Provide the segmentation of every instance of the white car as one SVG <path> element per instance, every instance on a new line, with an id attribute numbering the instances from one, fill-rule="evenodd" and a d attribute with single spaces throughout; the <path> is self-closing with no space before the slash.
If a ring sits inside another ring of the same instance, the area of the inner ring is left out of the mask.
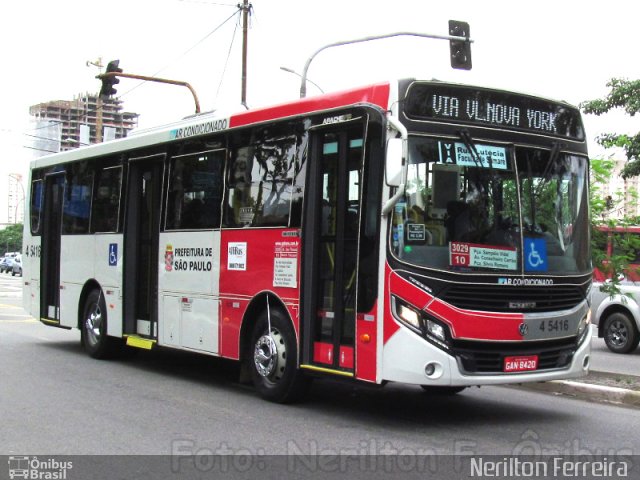
<path id="1" fill-rule="evenodd" d="M 621 293 L 612 296 L 600 290 L 602 283 L 594 281 L 591 294 L 592 323 L 598 327 L 598 337 L 603 338 L 608 348 L 614 353 L 629 353 L 635 350 L 640 341 L 640 282 L 621 280 Z"/>

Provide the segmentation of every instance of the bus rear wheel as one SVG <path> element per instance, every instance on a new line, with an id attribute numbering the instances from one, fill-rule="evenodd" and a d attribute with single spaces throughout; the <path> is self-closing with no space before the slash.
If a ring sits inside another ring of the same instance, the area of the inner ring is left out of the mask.
<path id="1" fill-rule="evenodd" d="M 90 292 L 86 298 L 84 305 L 81 321 L 81 342 L 86 352 L 93 358 L 102 359 L 107 358 L 114 354 L 117 347 L 118 339 L 107 336 L 107 311 L 105 302 L 101 290 L 95 289 Z"/>
<path id="2" fill-rule="evenodd" d="M 301 399 L 306 391 L 309 380 L 297 367 L 297 343 L 293 326 L 283 313 L 277 310 L 272 310 L 270 316 L 271 332 L 268 332 L 269 320 L 267 310 L 261 313 L 253 328 L 248 356 L 248 360 L 251 366 L 251 375 L 254 386 L 261 397 L 267 400 L 279 403 L 290 403 Z"/>

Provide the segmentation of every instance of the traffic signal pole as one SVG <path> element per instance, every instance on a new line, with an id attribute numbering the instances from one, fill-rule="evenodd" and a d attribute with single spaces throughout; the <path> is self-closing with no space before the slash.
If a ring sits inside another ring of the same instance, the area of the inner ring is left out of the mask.
<path id="1" fill-rule="evenodd" d="M 201 110 L 199 100 L 195 91 L 191 85 L 187 82 L 162 78 L 139 75 L 120 72 L 107 72 L 96 77 L 104 82 L 109 79 L 116 78 L 128 78 L 160 83 L 182 86 L 189 89 L 193 96 L 195 104 L 195 113 L 199 114 Z"/>

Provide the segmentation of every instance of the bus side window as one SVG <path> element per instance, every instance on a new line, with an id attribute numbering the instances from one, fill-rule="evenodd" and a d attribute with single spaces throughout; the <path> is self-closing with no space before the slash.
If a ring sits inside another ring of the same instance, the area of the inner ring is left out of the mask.
<path id="1" fill-rule="evenodd" d="M 63 206 L 62 234 L 81 234 L 88 233 L 89 229 L 90 212 L 92 192 L 93 174 L 89 171 L 88 162 L 77 162 L 67 165 L 65 178 L 66 178 Z"/>
<path id="2" fill-rule="evenodd" d="M 293 194 L 298 188 L 293 186 L 294 177 L 300 170 L 300 157 L 304 152 L 304 148 L 297 135 L 278 126 L 255 131 L 251 139 L 238 137 L 234 141 L 238 146 L 233 149 L 230 162 L 224 224 L 226 227 L 273 226 L 288 227 Z"/>
<path id="3" fill-rule="evenodd" d="M 43 204 L 43 180 L 33 180 L 31 194 L 30 221 L 31 233 L 34 235 L 39 235 L 41 231 L 42 208 Z M 36 174 L 34 170 L 34 178 Z"/>
<path id="4" fill-rule="evenodd" d="M 222 173 L 226 150 L 222 149 L 183 155 L 173 157 L 171 161 L 171 172 L 168 197 L 166 226 L 168 230 L 180 229 L 184 230 L 193 229 L 208 229 L 220 227 L 222 191 Z"/>
<path id="5" fill-rule="evenodd" d="M 120 208 L 120 198 L 121 192 L 122 170 L 122 166 L 113 166 L 98 170 L 96 174 L 93 197 L 91 219 L 91 232 L 117 232 L 119 227 L 118 223 Z"/>

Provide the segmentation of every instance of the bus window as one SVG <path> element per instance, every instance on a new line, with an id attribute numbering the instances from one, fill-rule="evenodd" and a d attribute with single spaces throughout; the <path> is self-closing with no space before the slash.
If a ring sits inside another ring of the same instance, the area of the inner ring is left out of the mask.
<path id="1" fill-rule="evenodd" d="M 71 164 L 67 167 L 64 200 L 62 230 L 62 234 L 79 234 L 88 233 L 91 201 L 91 196 L 93 175 L 88 170 L 88 162 L 78 162 Z"/>
<path id="2" fill-rule="evenodd" d="M 207 229 L 220 227 L 222 191 L 222 174 L 226 150 L 216 150 L 173 157 L 171 161 L 171 173 L 168 198 L 166 226 L 166 230 L 185 229 Z"/>
<path id="3" fill-rule="evenodd" d="M 92 204 L 91 229 L 92 232 L 117 232 L 120 207 L 122 168 L 121 166 L 103 168 L 96 173 L 97 176 Z"/>
<path id="4" fill-rule="evenodd" d="M 43 193 L 43 184 L 42 180 L 35 180 L 32 182 L 31 199 L 31 213 L 30 217 L 31 233 L 35 235 L 39 235 L 41 226 L 41 216 Z"/>
<path id="5" fill-rule="evenodd" d="M 257 133 L 252 141 L 238 142 L 242 145 L 233 150 L 229 172 L 225 225 L 229 227 L 267 226 L 288 226 L 293 189 L 293 183 L 298 157 L 297 136 L 290 134 L 279 135 L 264 130 Z"/>

